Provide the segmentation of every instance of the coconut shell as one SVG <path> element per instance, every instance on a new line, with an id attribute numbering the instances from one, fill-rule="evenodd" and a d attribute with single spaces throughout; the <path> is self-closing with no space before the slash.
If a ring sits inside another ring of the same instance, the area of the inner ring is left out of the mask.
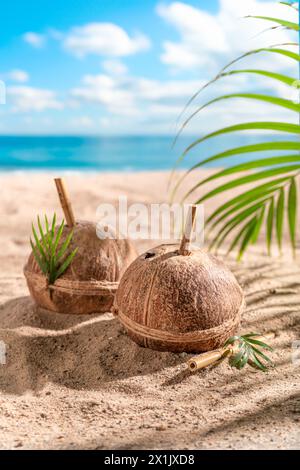
<path id="1" fill-rule="evenodd" d="M 60 313 L 77 314 L 86 314 L 98 312 L 106 312 L 111 309 L 120 278 L 125 270 L 138 254 L 130 241 L 123 239 L 118 240 L 112 239 L 99 239 L 96 232 L 96 224 L 79 220 L 73 228 L 73 236 L 69 248 L 71 253 L 77 246 L 78 250 L 71 264 L 63 274 L 57 279 L 53 285 L 49 285 L 46 278 L 41 271 L 32 252 L 24 268 L 24 272 L 31 296 L 40 307 Z M 62 244 L 72 229 L 64 226 L 60 244 Z"/>
<path id="2" fill-rule="evenodd" d="M 214 349 L 222 346 L 228 337 L 235 333 L 239 325 L 241 312 L 244 305 L 244 298 L 242 290 L 232 272 L 226 267 L 224 263 L 212 255 L 202 250 L 194 250 L 187 256 L 179 255 L 178 247 L 174 245 L 161 245 L 138 257 L 125 272 L 120 282 L 114 301 L 114 311 L 132 339 L 139 345 L 162 351 L 185 352 L 202 352 Z"/>

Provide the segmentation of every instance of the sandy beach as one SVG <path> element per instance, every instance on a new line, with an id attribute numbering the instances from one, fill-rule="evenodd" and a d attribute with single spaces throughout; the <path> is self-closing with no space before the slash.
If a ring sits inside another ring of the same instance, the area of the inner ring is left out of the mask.
<path id="1" fill-rule="evenodd" d="M 112 314 L 81 316 L 60 315 L 38 309 L 29 296 L 23 273 L 23 266 L 30 252 L 29 239 L 32 223 L 38 213 L 61 213 L 51 174 L 25 173 L 1 173 L 0 232 L 0 338 L 7 346 L 7 363 L 0 366 L 0 449 L 292 449 L 300 449 L 300 361 L 292 363 L 293 342 L 300 339 L 300 252 L 294 261 L 287 247 L 282 256 L 267 257 L 263 239 L 246 254 L 242 262 L 237 263 L 233 253 L 226 260 L 245 292 L 247 305 L 242 320 L 241 331 L 275 332 L 273 359 L 277 367 L 263 374 L 248 367 L 241 371 L 229 367 L 228 363 L 193 374 L 187 372 L 185 364 L 189 356 L 185 354 L 162 353 L 140 348 L 128 338 L 118 321 Z M 81 219 L 96 220 L 96 207 L 102 202 L 116 202 L 120 194 L 128 196 L 128 202 L 162 202 L 167 200 L 166 186 L 168 173 L 111 173 L 105 174 L 70 174 L 66 177 L 75 213 Z M 150 241 L 135 242 L 139 253 L 156 244 Z M 221 201 L 215 199 L 204 207 L 207 214 Z M 224 257 L 225 248 L 218 256 Z"/>

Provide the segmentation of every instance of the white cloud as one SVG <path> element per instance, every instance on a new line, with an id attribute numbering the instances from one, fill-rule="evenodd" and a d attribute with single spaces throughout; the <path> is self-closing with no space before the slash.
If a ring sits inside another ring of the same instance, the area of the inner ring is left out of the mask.
<path id="1" fill-rule="evenodd" d="M 168 110 L 168 115 L 172 110 L 174 115 L 182 107 L 195 89 L 199 88 L 202 82 L 196 81 L 164 81 L 151 80 L 143 77 L 123 76 L 117 76 L 101 74 L 99 75 L 87 75 L 83 77 L 82 85 L 71 90 L 71 97 L 76 100 L 101 105 L 110 113 L 114 114 L 130 116 L 143 116 L 148 113 L 152 114 L 156 108 L 158 114 L 163 110 Z"/>
<path id="2" fill-rule="evenodd" d="M 118 85 L 119 81 L 115 78 L 104 74 L 102 75 L 86 75 L 82 81 L 82 86 L 71 90 L 71 97 L 76 99 L 98 104 L 104 105 L 109 111 L 113 113 L 130 115 L 135 112 L 134 105 L 134 95 L 127 89 Z"/>
<path id="3" fill-rule="evenodd" d="M 147 50 L 150 46 L 150 42 L 148 38 L 140 33 L 130 37 L 124 29 L 112 23 L 90 23 L 83 26 L 72 28 L 65 38 L 63 42 L 64 47 L 78 57 L 83 57 L 89 54 L 116 57 L 127 56 L 143 50 Z"/>
<path id="4" fill-rule="evenodd" d="M 33 111 L 38 112 L 43 111 L 47 109 L 62 109 L 63 106 L 62 103 L 57 100 L 56 93 L 50 90 L 44 89 L 35 88 L 26 86 L 13 86 L 7 88 L 7 104 L 12 106 L 12 112 L 29 112 Z"/>
<path id="5" fill-rule="evenodd" d="M 118 60 L 107 60 L 102 63 L 102 65 L 104 70 L 109 74 L 117 76 L 126 74 L 128 70 L 125 64 Z"/>
<path id="6" fill-rule="evenodd" d="M 23 35 L 23 37 L 24 41 L 36 48 L 40 48 L 44 46 L 45 42 L 45 37 L 44 35 L 33 32 L 28 32 Z"/>
<path id="7" fill-rule="evenodd" d="M 193 69 L 202 70 L 206 67 L 209 73 L 216 72 L 230 60 L 241 53 L 256 47 L 262 47 L 262 44 L 269 45 L 279 43 L 289 42 L 291 38 L 291 33 L 281 29 L 266 31 L 260 34 L 264 29 L 269 28 L 274 24 L 244 17 L 250 14 L 255 15 L 261 15 L 285 18 L 290 20 L 297 21 L 297 13 L 293 10 L 275 2 L 252 0 L 243 1 L 231 0 L 220 0 L 219 10 L 216 14 L 212 14 L 182 2 L 174 2 L 167 5 L 160 5 L 156 8 L 158 14 L 175 28 L 179 35 L 179 42 L 165 41 L 163 45 L 162 62 L 177 69 Z M 274 56 L 272 60 L 274 66 L 278 68 L 286 66 L 287 60 Z"/>
<path id="8" fill-rule="evenodd" d="M 121 129 L 125 132 L 139 132 L 176 133 L 176 122 L 185 105 L 191 96 L 203 85 L 204 81 L 192 80 L 170 80 L 162 81 L 127 75 L 123 76 L 101 75 L 87 75 L 83 77 L 81 85 L 70 92 L 71 98 L 81 106 L 85 107 L 90 104 L 99 109 L 99 113 L 108 113 L 102 117 L 101 125 L 110 132 L 114 129 Z M 282 110 L 277 110 L 274 116 L 274 106 L 257 102 L 235 99 L 230 101 L 219 102 L 205 109 L 192 120 L 186 130 L 190 134 L 208 132 L 220 127 L 233 124 L 237 122 L 252 120 L 279 120 L 293 121 L 293 113 Z M 193 104 L 185 115 L 186 117 L 211 98 L 221 94 L 238 92 L 245 83 L 245 76 L 226 79 L 205 91 L 198 102 Z M 250 85 L 250 91 L 258 85 L 253 79 Z"/>
<path id="9" fill-rule="evenodd" d="M 228 62 L 244 52 L 260 46 L 290 41 L 290 33 L 280 28 L 258 34 L 274 25 L 262 21 L 242 18 L 248 14 L 278 16 L 295 20 L 293 11 L 272 1 L 262 0 L 219 0 L 219 10 L 212 13 L 179 1 L 157 6 L 157 13 L 173 27 L 178 39 L 166 39 L 162 46 L 161 60 L 172 78 L 158 79 L 131 75 L 122 58 L 150 48 L 150 40 L 144 36 L 129 34 L 119 26 L 109 23 L 91 23 L 62 32 L 48 29 L 45 34 L 27 33 L 27 41 L 36 47 L 40 47 L 51 38 L 59 41 L 65 49 L 80 58 L 92 54 L 100 56 L 102 72 L 94 75 L 86 73 L 77 87 L 73 88 L 62 105 L 54 91 L 21 86 L 9 87 L 8 99 L 14 112 L 23 112 L 67 108 L 72 114 L 65 127 L 74 130 L 91 132 L 101 128 L 108 133 L 176 133 L 175 124 L 186 103 L 194 93 Z M 220 102 L 208 107 L 193 119 L 185 131 L 191 134 L 201 134 L 220 127 L 243 121 L 260 120 L 293 120 L 293 114 L 261 103 L 235 99 Z M 196 107 L 221 94 L 268 89 L 287 98 L 290 91 L 284 84 L 254 75 L 240 75 L 223 79 L 205 90 L 190 108 L 186 116 L 193 112 Z M 290 61 L 279 57 L 261 54 L 248 58 L 239 68 L 268 68 L 275 71 L 285 71 Z M 26 81 L 26 72 L 14 70 L 14 79 L 21 83 Z M 41 117 L 36 115 L 35 122 Z"/>
<path id="10" fill-rule="evenodd" d="M 9 79 L 16 82 L 24 83 L 28 81 L 29 79 L 29 75 L 26 71 L 19 69 L 16 69 L 12 70 L 6 75 L 8 79 Z"/>

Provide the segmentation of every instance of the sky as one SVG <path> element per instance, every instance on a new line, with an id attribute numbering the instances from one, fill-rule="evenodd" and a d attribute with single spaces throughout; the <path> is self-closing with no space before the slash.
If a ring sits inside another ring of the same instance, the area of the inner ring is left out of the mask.
<path id="1" fill-rule="evenodd" d="M 246 51 L 257 47 L 296 40 L 292 33 L 279 29 L 265 31 L 271 26 L 259 20 L 244 18 L 247 14 L 274 16 L 297 21 L 297 14 L 292 9 L 269 0 L 191 0 L 182 2 L 143 0 L 43 0 L 12 0 L 1 5 L 0 26 L 0 79 L 6 86 L 6 104 L 0 104 L 0 134 L 43 135 L 111 135 L 174 134 L 178 126 L 178 119 L 185 104 L 193 94 L 231 60 Z M 294 117 L 288 111 L 275 115 L 270 107 L 236 101 L 232 104 L 217 104 L 192 122 L 187 133 L 206 132 L 216 124 L 223 125 L 253 118 L 264 119 L 271 114 L 273 119 L 293 121 Z M 198 104 L 220 93 L 260 90 L 267 90 L 286 98 L 290 92 L 284 85 L 252 77 L 240 76 L 221 81 L 198 98 Z M 247 67 L 262 67 L 298 78 L 296 65 L 285 59 L 262 54 L 247 61 Z"/>

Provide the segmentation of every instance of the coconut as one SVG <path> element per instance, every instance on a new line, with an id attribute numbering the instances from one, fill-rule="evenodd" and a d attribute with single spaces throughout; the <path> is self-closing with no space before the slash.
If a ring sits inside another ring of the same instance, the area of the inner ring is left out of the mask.
<path id="1" fill-rule="evenodd" d="M 157 350 L 179 352 L 205 352 L 222 346 L 228 337 L 235 333 L 239 325 L 240 317 L 244 304 L 243 292 L 234 276 L 221 260 L 201 249 L 179 250 L 177 245 L 161 245 L 139 256 L 129 267 L 125 272 L 120 282 L 114 301 L 114 311 L 132 339 L 139 345 Z"/>
<path id="2" fill-rule="evenodd" d="M 61 202 L 68 225 L 64 226 L 59 246 L 61 246 L 72 230 L 73 234 L 68 250 L 70 253 L 77 247 L 77 253 L 69 266 L 53 284 L 49 284 L 47 277 L 43 274 L 32 252 L 24 268 L 24 273 L 31 296 L 40 307 L 60 313 L 79 314 L 100 313 L 110 311 L 119 282 L 124 271 L 137 256 L 136 250 L 130 241 L 125 239 L 99 238 L 97 234 L 97 228 L 95 223 L 86 221 L 75 221 L 71 207 L 61 180 L 56 180 Z"/>

